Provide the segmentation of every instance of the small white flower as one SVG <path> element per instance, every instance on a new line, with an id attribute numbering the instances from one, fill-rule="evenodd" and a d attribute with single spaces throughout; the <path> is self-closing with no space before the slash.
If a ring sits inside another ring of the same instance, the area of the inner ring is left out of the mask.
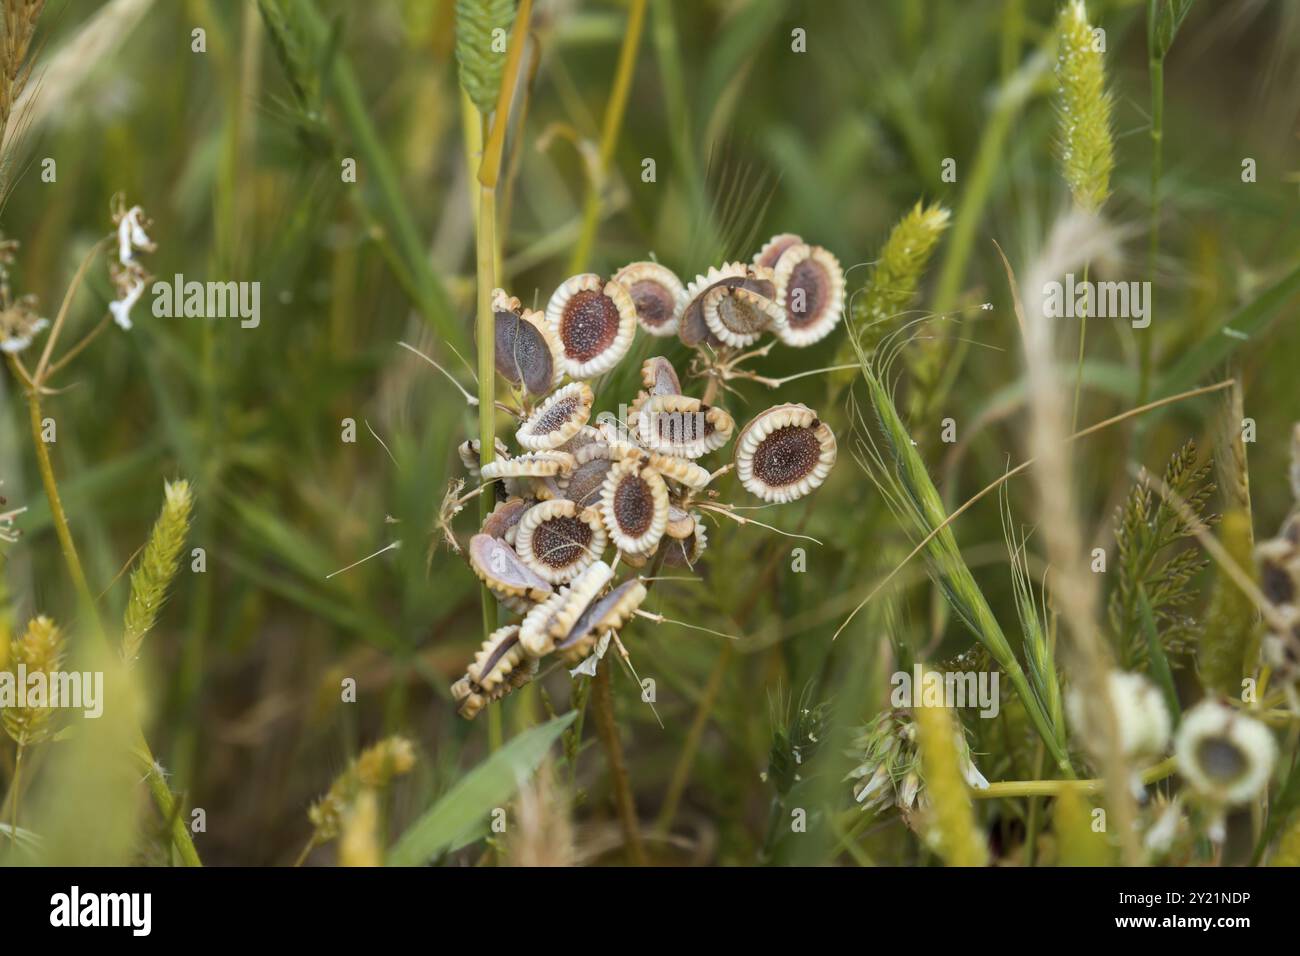
<path id="1" fill-rule="evenodd" d="M 1125 756 L 1150 758 L 1161 755 L 1168 746 L 1171 730 L 1169 713 L 1160 692 L 1150 681 L 1140 674 L 1113 670 L 1106 680 L 1122 750 Z M 1071 723 L 1090 751 L 1096 755 L 1099 730 L 1090 725 L 1083 695 L 1076 688 L 1067 696 L 1067 706 Z"/>
<path id="2" fill-rule="evenodd" d="M 134 251 L 154 252 L 156 248 L 144 229 L 145 215 L 141 206 L 137 205 L 119 216 L 117 223 L 118 230 L 119 262 L 128 267 L 135 263 Z"/>
<path id="3" fill-rule="evenodd" d="M 146 284 L 142 276 L 133 275 L 129 283 L 124 290 L 122 298 L 109 303 L 110 311 L 116 324 L 124 330 L 130 330 L 133 326 L 130 316 L 130 311 L 143 295 Z"/>
<path id="4" fill-rule="evenodd" d="M 48 320 L 41 318 L 10 328 L 8 323 L 0 319 L 0 324 L 3 328 L 4 337 L 0 339 L 0 352 L 11 353 L 17 353 L 22 351 L 32 344 L 34 336 L 49 326 Z"/>
<path id="5" fill-rule="evenodd" d="M 1263 792 L 1267 785 L 1277 756 L 1277 747 L 1273 735 L 1264 724 L 1214 700 L 1206 700 L 1187 712 L 1179 729 L 1175 743 L 1175 754 L 1179 771 L 1194 789 L 1213 803 L 1229 806 L 1248 802 Z"/>

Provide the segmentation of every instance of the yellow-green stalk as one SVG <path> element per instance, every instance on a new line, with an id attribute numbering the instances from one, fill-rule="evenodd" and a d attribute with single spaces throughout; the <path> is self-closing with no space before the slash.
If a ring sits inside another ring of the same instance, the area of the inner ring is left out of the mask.
<path id="1" fill-rule="evenodd" d="M 1199 674 L 1206 688 L 1233 697 L 1240 697 L 1243 677 L 1253 670 L 1259 650 L 1259 615 L 1254 603 L 1229 576 L 1221 572 L 1216 573 L 1211 599 L 1200 639 L 1197 662 Z M 1253 535 L 1249 513 L 1237 509 L 1223 514 L 1219 532 L 1220 543 L 1239 568 L 1253 577 Z"/>
<path id="2" fill-rule="evenodd" d="M 140 561 L 131 576 L 131 590 L 124 618 L 124 633 L 122 643 L 123 658 L 129 664 L 137 658 L 145 635 L 153 628 L 179 566 L 178 561 L 189 529 L 193 500 L 188 481 L 164 482 L 164 504 L 152 530 Z"/>
<path id="3" fill-rule="evenodd" d="M 1056 797 L 1053 807 L 1053 823 L 1057 844 L 1057 864 L 1063 866 L 1103 866 L 1114 865 L 1114 856 L 1103 832 L 1096 832 L 1093 827 L 1093 807 L 1080 788 L 1068 787 L 1061 790 Z"/>
<path id="4" fill-rule="evenodd" d="M 976 824 L 973 808 L 961 770 L 956 740 L 957 728 L 948 708 L 923 706 L 914 708 L 913 713 L 918 729 L 923 772 L 929 803 L 928 816 L 939 855 L 951 866 L 985 866 L 988 861 L 987 845 Z"/>

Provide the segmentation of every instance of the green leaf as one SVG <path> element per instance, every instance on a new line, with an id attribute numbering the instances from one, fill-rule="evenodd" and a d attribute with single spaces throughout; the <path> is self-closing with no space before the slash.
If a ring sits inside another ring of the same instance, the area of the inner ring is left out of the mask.
<path id="1" fill-rule="evenodd" d="M 1180 707 L 1172 671 L 1156 626 L 1154 613 L 1144 588 L 1139 586 L 1137 595 L 1138 599 L 1140 620 L 1145 634 L 1149 658 L 1149 671 L 1156 679 L 1164 694 L 1169 711 L 1175 725 L 1179 722 L 1181 715 Z"/>
<path id="2" fill-rule="evenodd" d="M 535 770 L 553 743 L 578 715 L 574 711 L 528 730 L 512 740 L 461 779 L 406 831 L 389 854 L 388 865 L 415 866 L 424 864 L 446 849 L 462 846 L 472 841 L 486 824 L 491 809 L 502 804 L 510 798 L 523 780 Z"/>

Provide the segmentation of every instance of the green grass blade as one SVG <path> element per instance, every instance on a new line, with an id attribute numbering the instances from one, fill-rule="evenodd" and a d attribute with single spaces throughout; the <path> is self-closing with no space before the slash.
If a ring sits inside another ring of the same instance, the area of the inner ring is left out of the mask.
<path id="1" fill-rule="evenodd" d="M 552 744 L 577 716 L 577 712 L 570 712 L 531 729 L 511 740 L 463 777 L 405 832 L 388 856 L 388 865 L 413 866 L 424 864 L 445 850 L 470 841 L 486 823 L 492 807 L 500 806 L 512 796 L 522 780 L 536 769 Z"/>

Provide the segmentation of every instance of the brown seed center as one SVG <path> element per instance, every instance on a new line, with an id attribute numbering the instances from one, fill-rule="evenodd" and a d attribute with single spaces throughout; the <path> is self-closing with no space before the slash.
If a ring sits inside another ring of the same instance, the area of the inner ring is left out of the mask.
<path id="1" fill-rule="evenodd" d="M 795 483 L 812 472 L 820 459 L 821 449 L 820 442 L 811 429 L 795 425 L 789 425 L 776 430 L 760 443 L 753 457 L 753 472 L 766 484 L 772 486 L 783 486 Z"/>
<path id="2" fill-rule="evenodd" d="M 651 280 L 642 280 L 632 284 L 629 291 L 638 314 L 644 324 L 653 327 L 660 326 L 670 321 L 675 310 L 674 296 L 663 285 Z"/>
<path id="3" fill-rule="evenodd" d="M 567 357 L 580 362 L 588 361 L 599 355 L 613 343 L 618 331 L 620 318 L 615 302 L 599 290 L 583 290 L 575 293 L 565 307 L 561 323 L 560 334 Z"/>
<path id="4" fill-rule="evenodd" d="M 794 267 L 787 292 L 788 312 L 789 322 L 796 327 L 805 327 L 820 318 L 828 292 L 826 275 L 823 268 L 813 260 L 806 259 L 800 262 Z"/>
<path id="5" fill-rule="evenodd" d="M 591 543 L 592 531 L 587 524 L 576 517 L 558 516 L 543 522 L 533 530 L 532 551 L 541 561 L 554 568 L 565 568 L 579 561 Z"/>
<path id="6" fill-rule="evenodd" d="M 546 435 L 561 429 L 570 419 L 578 405 L 578 400 L 571 396 L 556 402 L 538 418 L 532 430 L 535 435 Z"/>
<path id="7" fill-rule="evenodd" d="M 613 502 L 614 515 L 621 530 L 630 537 L 638 538 L 651 528 L 654 512 L 653 497 L 649 483 L 637 475 L 629 475 L 621 480 L 615 491 Z"/>

